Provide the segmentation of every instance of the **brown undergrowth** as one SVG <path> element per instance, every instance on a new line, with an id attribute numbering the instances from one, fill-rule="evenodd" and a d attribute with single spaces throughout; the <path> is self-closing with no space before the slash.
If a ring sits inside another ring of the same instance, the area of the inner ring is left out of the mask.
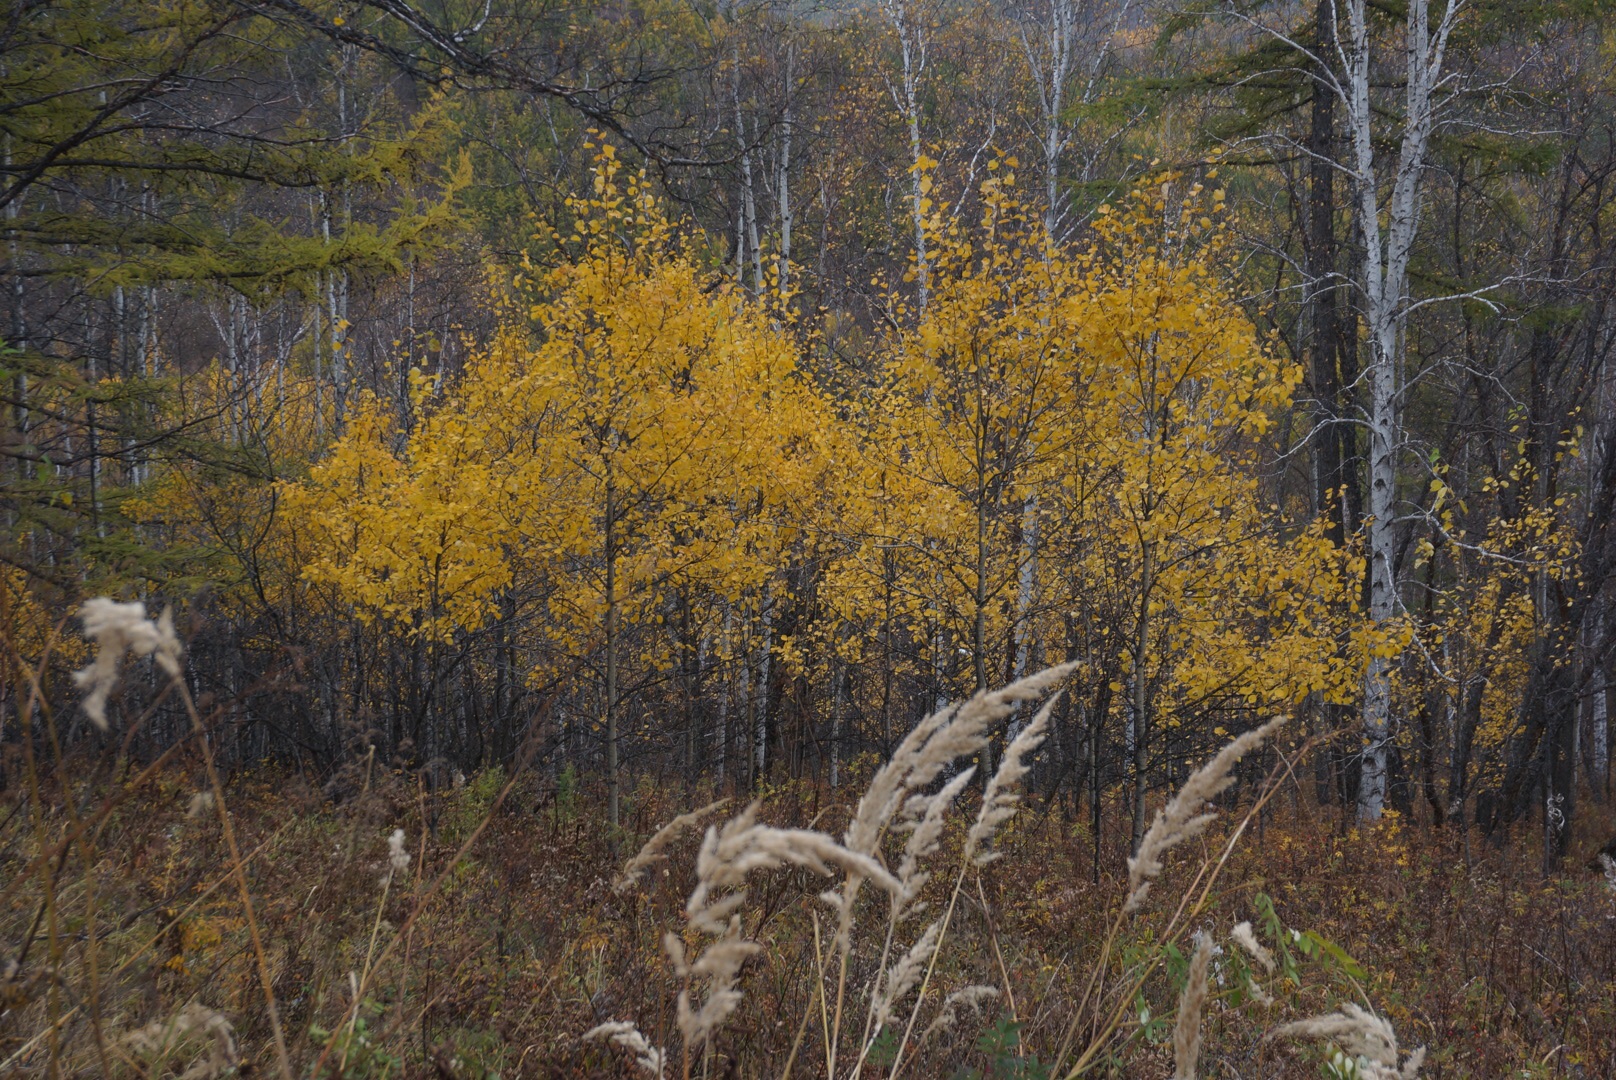
<path id="1" fill-rule="evenodd" d="M 1277 721 L 1239 737 L 1169 793 L 1133 859 L 1123 830 L 1068 820 L 1061 804 L 1019 799 L 1061 672 L 1053 669 L 937 713 L 840 791 L 791 782 L 734 805 L 704 786 L 646 776 L 628 793 L 623 834 L 605 828 L 599 793 L 533 756 L 444 785 L 364 755 L 326 783 L 267 764 L 223 776 L 212 749 L 221 713 L 198 710 L 178 677 L 160 693 L 181 698 L 194 736 L 142 765 L 113 728 L 101 752 L 64 753 L 44 701 L 5 757 L 0 826 L 0 1075 L 278 1076 L 1080 1077 L 1616 1076 L 1616 891 L 1604 875 L 1572 866 L 1546 878 L 1525 840 L 1493 846 L 1391 815 L 1371 827 L 1346 827 L 1338 809 L 1312 805 L 1295 778 L 1304 747 L 1285 742 Z M 1023 703 L 1043 700 L 983 785 L 970 764 Z M 129 607 L 115 616 L 149 635 L 158 658 L 172 632 Z M 1235 765 L 1261 745 L 1274 760 L 1266 772 Z"/>
<path id="2" fill-rule="evenodd" d="M 608 1019 L 632 1019 L 658 1047 L 675 1043 L 677 988 L 660 946 L 693 888 L 697 833 L 676 839 L 643 888 L 620 896 L 610 886 L 619 869 L 596 796 L 564 774 L 482 772 L 460 788 L 430 792 L 418 777 L 373 763 L 356 792 L 335 803 L 309 780 L 268 767 L 238 772 L 226 792 L 295 1075 L 642 1076 L 629 1051 L 577 1037 Z M 1429 1045 L 1423 1076 L 1610 1076 L 1616 1067 L 1616 895 L 1580 865 L 1545 880 L 1531 852 L 1472 844 L 1468 863 L 1460 837 L 1391 818 L 1373 829 L 1340 828 L 1338 811 L 1282 797 L 1247 831 L 1207 908 L 1206 925 L 1251 921 L 1262 944 L 1295 968 L 1300 988 L 1281 974 L 1266 1008 L 1239 991 L 1240 952 L 1220 933 L 1202 1042 L 1203 1076 L 1318 1076 L 1329 1051 L 1259 1038 L 1264 1028 L 1368 999 L 1409 1046 Z M 275 1076 L 279 1064 L 221 825 L 195 804 L 206 785 L 199 762 L 177 762 L 151 775 L 98 825 L 93 842 L 57 854 L 72 804 L 93 805 L 96 788 L 113 782 L 93 759 L 75 757 L 50 772 L 38 789 L 39 824 L 22 785 L 9 781 L 0 823 L 0 941 L 5 951 L 0 1073 L 178 1075 L 220 1053 L 212 1037 L 158 1063 L 133 1036 L 195 1004 L 228 1019 L 246 1071 Z M 1124 835 L 1103 836 L 1097 886 L 1088 827 L 1034 801 L 998 840 L 1003 857 L 967 880 L 956 916 L 955 945 L 939 960 L 938 987 L 992 986 L 1000 993 L 965 1009 L 905 1075 L 1034 1075 L 1032 1060 L 1056 1046 L 1073 1008 L 1071 974 L 1092 961 L 1127 883 Z M 777 1076 L 805 1014 L 815 1013 L 813 899 L 824 879 L 799 868 L 756 880 L 748 902 L 748 934 L 764 948 L 746 961 L 738 1012 L 713 1041 L 710 1075 Z M 1179 947 L 1128 1010 L 1134 1048 L 1117 1075 L 1170 1076 L 1174 1003 L 1190 949 Z M 776 825 L 838 827 L 852 810 L 839 794 L 794 783 L 766 793 L 762 814 Z M 639 838 L 716 793 L 645 778 L 631 796 L 628 830 Z M 1115 967 L 1151 942 L 1149 922 L 1124 931 Z M 403 828 L 411 862 L 389 882 L 389 836 Z M 805 1038 L 798 1074 L 812 1076 L 824 1053 Z M 1189 861 L 1169 866 L 1158 892 L 1182 886 Z M 49 872 L 28 872 L 43 850 Z M 1217 830 L 1196 842 L 1215 852 Z"/>

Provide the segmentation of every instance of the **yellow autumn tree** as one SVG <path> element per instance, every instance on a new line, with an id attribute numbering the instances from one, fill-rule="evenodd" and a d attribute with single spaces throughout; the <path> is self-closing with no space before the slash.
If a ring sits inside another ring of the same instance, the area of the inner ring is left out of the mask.
<path id="1" fill-rule="evenodd" d="M 968 224 L 931 222 L 931 292 L 912 327 L 892 340 L 882 383 L 872 399 L 862 490 L 849 504 L 865 508 L 864 544 L 846 569 L 856 571 L 842 586 L 845 602 L 892 606 L 894 592 L 902 593 L 902 616 L 916 622 L 931 657 L 933 692 L 938 698 L 980 689 L 1014 675 L 1028 623 L 1044 491 L 1054 481 L 1079 429 L 1083 388 L 1073 376 L 1070 261 L 1044 246 L 1039 221 L 1026 213 L 1015 195 L 1012 161 L 992 162 L 993 177 L 980 187 L 981 217 Z M 956 672 L 960 655 L 970 660 L 966 671 Z"/>
<path id="2" fill-rule="evenodd" d="M 1100 215 L 1097 245 L 1083 258 L 1085 282 L 1069 313 L 1091 400 L 1086 438 L 1061 485 L 1059 518 L 1067 531 L 1069 610 L 1086 611 L 1093 645 L 1116 666 L 1109 690 L 1120 697 L 1133 778 L 1133 828 L 1136 841 L 1144 825 L 1146 786 L 1159 729 L 1174 730 L 1196 719 L 1298 702 L 1310 692 L 1338 698 L 1350 691 L 1350 667 L 1336 660 L 1351 615 L 1350 562 L 1314 528 L 1302 524 L 1282 532 L 1276 507 L 1264 506 L 1259 445 L 1300 380 L 1300 372 L 1264 346 L 1229 288 L 1229 234 L 1221 212 L 1222 194 L 1166 176 Z"/>
<path id="3" fill-rule="evenodd" d="M 1100 216 L 1093 245 L 1078 252 L 1050 246 L 1037 215 L 1021 207 L 1007 160 L 981 190 L 981 217 L 967 224 L 933 224 L 929 304 L 889 343 L 884 380 L 869 402 L 866 446 L 847 497 L 844 524 L 862 531 L 832 572 L 841 619 L 887 641 L 897 634 L 929 660 L 932 691 L 941 698 L 1007 679 L 1032 661 L 1073 657 L 1086 660 L 1084 700 L 1097 728 L 1114 715 L 1129 751 L 1136 821 L 1142 821 L 1146 784 L 1164 731 L 1210 742 L 1234 713 L 1351 691 L 1351 667 L 1336 661 L 1351 626 L 1351 560 L 1304 521 L 1282 531 L 1259 482 L 1261 441 L 1297 386 L 1299 373 L 1268 350 L 1234 298 L 1220 195 L 1166 176 Z"/>
<path id="4" fill-rule="evenodd" d="M 402 620 L 415 633 L 444 637 L 491 618 L 501 593 L 515 594 L 542 616 L 544 647 L 533 649 L 535 664 L 582 666 L 597 673 L 611 821 L 617 824 L 627 631 L 665 622 L 671 596 L 695 593 L 739 607 L 758 596 L 797 526 L 795 510 L 819 470 L 828 410 L 797 369 L 795 348 L 764 311 L 718 277 L 697 244 L 671 223 L 642 177 L 623 170 L 610 146 L 601 146 L 591 196 L 571 200 L 577 223 L 572 235 L 553 238 L 559 256 L 551 266 L 529 266 L 516 284 L 530 299 L 438 402 L 428 402 L 424 380 L 416 379 L 423 419 L 403 440 L 372 409 L 291 500 L 309 527 L 322 533 L 326 553 L 307 568 L 311 579 L 335 582 L 367 618 Z M 636 659 L 641 669 L 664 669 L 676 660 L 663 635 L 646 635 Z"/>

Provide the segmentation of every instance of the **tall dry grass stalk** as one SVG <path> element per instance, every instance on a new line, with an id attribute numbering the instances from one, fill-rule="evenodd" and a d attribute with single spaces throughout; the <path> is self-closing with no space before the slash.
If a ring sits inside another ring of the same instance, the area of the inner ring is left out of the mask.
<path id="1" fill-rule="evenodd" d="M 537 739 L 524 744 L 506 782 L 449 862 L 430 882 L 417 877 L 408 916 L 396 930 L 380 917 L 388 888 L 413 865 L 402 829 L 387 837 L 382 897 L 371 925 L 363 979 L 351 972 L 352 998 L 311 1067 L 294 1070 L 274 988 L 274 975 L 247 867 L 271 857 L 297 821 L 288 818 L 249 851 L 242 851 L 213 753 L 218 728 L 239 702 L 221 701 L 203 716 L 183 679 L 184 650 L 168 613 L 150 620 L 143 606 L 96 598 L 80 609 L 85 633 L 97 650 L 91 663 L 76 674 L 83 710 L 98 727 L 112 729 L 108 708 L 126 657 L 150 657 L 161 676 L 155 695 L 123 724 L 120 756 L 165 701 L 178 700 L 190 722 L 191 738 L 175 742 L 139 770 L 127 770 L 93 802 L 96 778 L 48 803 L 36 742 L 53 752 L 56 776 L 72 782 L 42 681 L 67 620 L 57 627 L 36 658 L 8 657 L 28 696 L 18 703 L 25 785 L 17 810 L 33 828 L 32 850 L 0 883 L 0 908 L 35 911 L 23 917 L 24 934 L 0 969 L 0 1011 L 9 1025 L 30 1014 L 40 1022 L 31 1032 L 10 1029 L 0 1075 L 42 1067 L 52 1075 L 109 1075 L 129 1059 L 141 1074 L 183 1076 L 193 1080 L 232 1073 L 240 1059 L 228 1020 L 197 1005 L 119 1036 L 105 1029 L 111 1019 L 127 1013 L 128 975 L 153 958 L 185 922 L 218 901 L 216 894 L 234 884 L 237 912 L 228 920 L 245 930 L 248 943 L 232 954 L 231 965 L 245 955 L 249 988 L 255 973 L 262 1000 L 240 1004 L 269 1028 L 271 1046 L 257 1069 L 290 1079 L 295 1075 L 323 1075 L 339 1043 L 347 1054 L 364 988 L 389 961 L 492 820 L 531 761 Z M 102 837 L 138 793 L 149 793 L 186 749 L 195 749 L 206 778 L 205 789 L 191 796 L 182 820 L 187 831 L 213 819 L 225 849 L 218 878 L 197 881 L 159 930 L 130 940 L 119 920 L 104 918 L 98 866 L 106 861 Z M 388 1039 L 413 1016 L 395 1001 L 392 1020 L 371 1038 Z M 63 881 L 62 868 L 73 855 L 86 868 L 82 882 Z M 430 998 L 412 1006 L 415 1020 L 433 1005 Z M 279 677 L 272 674 L 258 688 L 273 687 Z M 116 948 L 116 964 L 102 959 Z"/>
<path id="2" fill-rule="evenodd" d="M 741 980 L 746 963 L 764 948 L 749 938 L 746 881 L 753 873 L 794 865 L 840 881 L 818 896 L 836 916 L 828 948 L 821 945 L 818 914 L 813 915 L 816 1007 L 802 1017 L 781 1077 L 789 1077 L 810 1022 L 820 1023 L 826 1080 L 867 1075 L 874 1048 L 886 1032 L 892 1054 L 880 1071 L 894 1080 L 924 1043 L 955 1025 L 961 1012 L 1001 998 L 999 988 L 971 984 L 933 997 L 939 959 L 948 951 L 963 881 L 998 857 L 991 843 L 1015 813 L 1033 755 L 1045 740 L 1058 685 L 1073 667 L 1061 665 L 939 711 L 921 720 L 870 779 L 839 841 L 822 832 L 760 825 L 755 802 L 724 824 L 709 826 L 696 857 L 697 883 L 683 907 L 688 927 L 708 941 L 691 960 L 683 936 L 669 932 L 663 945 L 680 984 L 676 1008 L 685 1080 L 705 1056 L 742 1001 Z M 1191 926 L 1205 914 L 1218 876 L 1248 825 L 1277 790 L 1278 767 L 1220 849 L 1203 857 L 1164 923 L 1118 967 L 1117 944 L 1123 925 L 1139 917 L 1173 850 L 1204 833 L 1217 816 L 1212 801 L 1234 784 L 1236 764 L 1275 735 L 1285 720 L 1278 717 L 1234 739 L 1194 773 L 1157 813 L 1128 866 L 1127 889 L 1076 998 L 1077 1004 L 1056 1053 L 1052 1074 L 1071 1080 L 1094 1069 L 1119 1043 L 1135 999 Z M 1395 1037 L 1380 1018 L 1349 1006 L 1341 1013 L 1279 1028 L 1273 1034 L 1334 1037 L 1362 1062 L 1364 1077 L 1414 1076 L 1420 1052 L 1398 1067 Z M 1176 1013 L 1172 1042 L 1175 1080 L 1195 1080 L 1201 1055 L 1203 1020 L 1212 997 L 1213 934 L 1198 933 Z M 985 749 L 997 727 L 1023 702 L 1043 703 L 1008 746 L 954 852 L 945 851 L 953 814 L 977 772 L 967 761 Z M 645 867 L 662 858 L 676 833 L 717 808 L 716 804 L 677 818 L 626 865 L 619 885 L 631 887 Z M 613 1021 L 590 1032 L 630 1048 L 642 1068 L 660 1077 L 666 1058 L 625 1021 Z M 1270 976 L 1277 963 L 1247 922 L 1233 926 L 1229 938 Z M 943 859 L 953 878 L 944 910 L 929 919 L 925 895 Z M 990 921 L 988 930 L 1008 995 L 1011 987 Z M 885 894 L 884 905 L 861 902 L 865 884 Z M 1255 977 L 1247 989 L 1260 1004 L 1272 1001 Z M 868 950 L 868 961 L 853 965 L 854 950 Z"/>
<path id="3" fill-rule="evenodd" d="M 633 1024 L 625 1022 L 608 1022 L 597 1026 L 581 1036 L 584 1040 L 607 1039 L 624 1047 L 634 1054 L 636 1063 L 655 1078 L 661 1080 L 665 1073 L 665 1059 L 662 1050 L 652 1045 Z"/>
<path id="4" fill-rule="evenodd" d="M 1090 969 L 1082 994 L 1057 1051 L 1054 1074 L 1072 1080 L 1088 1071 L 1100 1059 L 1124 1021 L 1135 996 L 1164 961 L 1166 951 L 1205 910 L 1216 880 L 1247 826 L 1278 788 L 1269 783 L 1227 840 L 1217 858 L 1204 858 L 1167 922 L 1154 937 L 1154 947 L 1113 985 L 1108 983 L 1115 946 L 1124 921 L 1140 912 L 1150 888 L 1165 868 L 1163 859 L 1173 848 L 1203 833 L 1217 815 L 1209 809 L 1210 800 L 1234 783 L 1234 768 L 1245 755 L 1263 744 L 1286 720 L 1280 716 L 1236 738 L 1193 774 L 1158 813 L 1129 863 L 1128 892 Z M 1067 1072 L 1059 1071 L 1069 1056 L 1075 1059 Z"/>
<path id="5" fill-rule="evenodd" d="M 183 649 L 175 632 L 171 610 L 165 610 L 156 622 L 147 618 L 145 605 L 139 601 L 120 603 L 104 596 L 85 601 L 80 612 L 85 636 L 96 644 L 97 652 L 91 664 L 74 673 L 74 683 L 86 692 L 81 704 L 86 714 L 103 732 L 109 728 L 105 707 L 109 696 L 116 687 L 119 671 L 126 652 L 142 657 L 151 655 L 162 671 L 172 679 L 178 680 Z"/>
<path id="6" fill-rule="evenodd" d="M 80 705 L 99 729 L 108 730 L 106 706 L 126 654 L 151 657 L 183 704 L 208 777 L 210 800 L 205 800 L 215 812 L 229 854 L 244 919 L 248 927 L 280 1071 L 285 1080 L 291 1080 L 292 1071 L 262 937 L 240 853 L 206 727 L 182 675 L 183 647 L 175 632 L 171 610 L 167 610 L 156 620 L 148 620 L 143 602 L 120 603 L 103 596 L 85 601 L 79 612 L 85 635 L 98 647 L 92 663 L 74 674 L 74 681 L 85 694 Z M 97 1033 L 98 1049 L 100 1045 L 97 993 L 92 993 L 92 1017 Z M 93 988 L 100 982 L 93 949 L 89 972 Z M 74 835 L 82 837 L 84 829 L 75 822 Z"/>
<path id="7" fill-rule="evenodd" d="M 1276 965 L 1272 952 L 1258 941 L 1249 921 L 1242 921 L 1234 926 L 1231 931 L 1231 939 L 1238 945 L 1267 973 L 1272 974 Z"/>
<path id="8" fill-rule="evenodd" d="M 979 984 L 971 984 L 949 994 L 944 1000 L 935 1017 L 922 1034 L 919 1041 L 922 1045 L 938 1034 L 955 1028 L 961 1011 L 978 1012 L 999 999 L 1002 995 L 997 987 Z"/>
<path id="9" fill-rule="evenodd" d="M 1206 810 L 1212 800 L 1234 783 L 1234 767 L 1248 753 L 1262 744 L 1286 719 L 1280 717 L 1239 736 L 1191 776 L 1180 790 L 1157 814 L 1143 838 L 1135 855 L 1129 859 L 1129 891 L 1123 912 L 1132 913 L 1142 905 L 1152 884 L 1165 867 L 1161 859 L 1174 847 L 1201 834 L 1217 815 Z"/>
<path id="10" fill-rule="evenodd" d="M 836 1077 L 850 989 L 851 957 L 866 883 L 887 895 L 873 977 L 852 992 L 863 1004 L 857 1046 L 849 1072 L 860 1072 L 880 1032 L 902 1012 L 904 1034 L 891 1069 L 895 1076 L 913 1032 L 968 869 L 992 861 L 989 843 L 1016 810 L 1017 788 L 1029 769 L 1027 759 L 1045 739 L 1054 689 L 1075 665 L 1055 667 L 941 710 L 922 720 L 899 744 L 889 761 L 875 773 L 855 808 L 840 841 L 815 830 L 774 828 L 757 823 L 755 802 L 722 826 L 709 826 L 696 858 L 697 883 L 684 907 L 689 928 L 711 939 L 695 960 L 687 959 L 683 939 L 671 934 L 664 939 L 670 962 L 682 985 L 677 1002 L 684 1075 L 690 1076 L 693 1054 L 707 1045 L 740 1003 L 739 977 L 744 962 L 761 948 L 743 934 L 747 876 L 759 871 L 794 865 L 841 881 L 819 897 L 837 916 L 829 958 L 835 966 L 833 991 L 821 985 L 827 1009 L 826 1072 Z M 947 910 L 913 935 L 904 929 L 926 907 L 920 896 L 934 874 L 930 865 L 941 849 L 950 812 L 975 775 L 974 766 L 963 768 L 934 791 L 927 790 L 948 770 L 985 750 L 998 725 L 1022 703 L 1049 699 L 1008 748 L 963 843 Z M 643 868 L 661 857 L 675 830 L 717 807 L 709 807 L 669 823 L 625 867 L 620 882 L 631 886 Z M 959 1010 L 982 1002 L 983 992 L 949 995 L 927 1034 L 948 1027 Z M 890 835 L 905 836 L 894 873 L 887 868 L 883 844 Z M 831 975 L 821 961 L 818 978 Z"/>
<path id="11" fill-rule="evenodd" d="M 729 799 L 720 799 L 700 809 L 677 816 L 654 834 L 634 857 L 624 867 L 612 887 L 614 892 L 621 894 L 631 891 L 650 867 L 666 859 L 666 849 L 677 837 L 726 805 Z"/>
<path id="12" fill-rule="evenodd" d="M 1208 993 L 1208 970 L 1212 952 L 1212 940 L 1210 934 L 1198 934 L 1196 948 L 1191 960 L 1184 989 L 1180 995 L 1173 1039 L 1175 1063 L 1174 1080 L 1196 1080 L 1201 1044 L 1202 1017 Z"/>

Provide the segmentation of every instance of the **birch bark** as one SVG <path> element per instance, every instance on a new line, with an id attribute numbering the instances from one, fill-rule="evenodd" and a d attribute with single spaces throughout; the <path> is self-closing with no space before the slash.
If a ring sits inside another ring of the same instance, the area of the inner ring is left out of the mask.
<path id="1" fill-rule="evenodd" d="M 1336 88 L 1342 100 L 1352 151 L 1349 167 L 1364 255 L 1359 286 L 1369 341 L 1366 421 L 1369 434 L 1368 489 L 1369 618 L 1378 630 L 1392 623 L 1398 608 L 1395 556 L 1396 477 L 1410 257 L 1419 229 L 1422 184 L 1439 92 L 1450 76 L 1443 72 L 1449 38 L 1464 5 L 1456 0 L 1442 9 L 1433 29 L 1431 0 L 1410 0 L 1404 27 L 1406 67 L 1403 119 L 1388 189 L 1381 186 L 1384 163 L 1378 160 L 1371 93 L 1374 56 L 1368 18 L 1368 0 L 1344 0 L 1346 39 L 1338 20 L 1331 30 L 1344 79 Z M 1365 666 L 1362 723 L 1364 743 L 1357 816 L 1369 821 L 1381 816 L 1387 792 L 1388 745 L 1392 734 L 1389 658 L 1378 649 Z"/>
<path id="2" fill-rule="evenodd" d="M 929 269 L 925 225 L 926 197 L 929 181 L 925 174 L 921 135 L 919 91 L 927 60 L 927 37 L 918 13 L 919 0 L 881 0 L 881 11 L 897 35 L 900 61 L 900 85 L 891 89 L 894 99 L 907 126 L 910 145 L 911 205 L 915 250 L 918 311 L 924 314 L 929 298 Z"/>

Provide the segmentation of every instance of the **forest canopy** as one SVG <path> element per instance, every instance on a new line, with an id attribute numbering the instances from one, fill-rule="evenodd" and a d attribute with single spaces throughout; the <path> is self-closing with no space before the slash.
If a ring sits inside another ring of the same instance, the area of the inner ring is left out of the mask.
<path id="1" fill-rule="evenodd" d="M 479 769 L 529 756 L 601 780 L 615 826 L 624 783 L 670 772 L 754 790 L 791 777 L 837 785 L 885 756 L 926 713 L 1057 662 L 1076 662 L 1032 784 L 1050 800 L 1095 817 L 1116 804 L 1134 844 L 1145 834 L 1148 799 L 1229 737 L 1283 711 L 1318 745 L 1308 780 L 1317 800 L 1369 821 L 1389 808 L 1495 832 L 1535 820 L 1549 863 L 1567 852 L 1580 799 L 1608 792 L 1616 414 L 1611 257 L 1616 67 L 1606 4 L 1131 3 L 1126 0 L 886 0 L 840 4 L 343 0 L 72 0 L 12 4 L 0 28 L 0 207 L 5 235 L 0 626 L 11 654 L 0 741 L 24 739 L 23 688 L 61 617 L 101 593 L 178 611 L 199 691 L 240 703 L 221 755 L 329 771 L 359 752 L 419 770 Z M 136 749 L 154 755 L 190 729 L 173 702 L 140 729 Z M 82 652 L 61 648 L 42 669 L 46 696 L 66 691 Z"/>

